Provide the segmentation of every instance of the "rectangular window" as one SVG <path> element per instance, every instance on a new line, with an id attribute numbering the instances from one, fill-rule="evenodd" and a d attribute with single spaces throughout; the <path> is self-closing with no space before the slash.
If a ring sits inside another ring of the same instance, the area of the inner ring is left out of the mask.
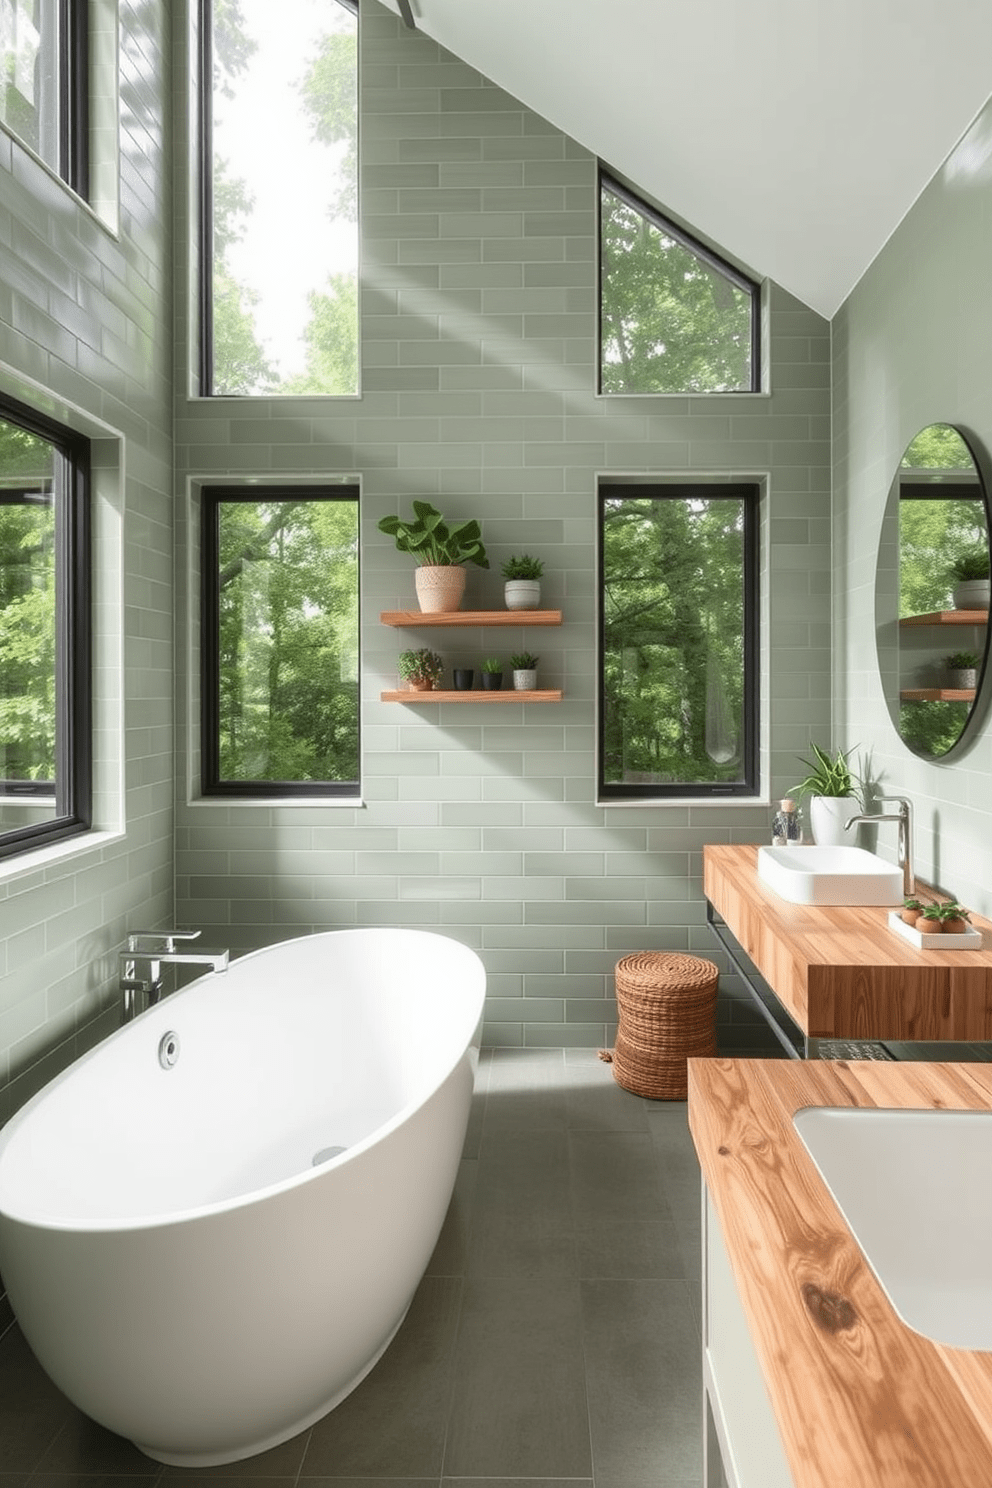
<path id="1" fill-rule="evenodd" d="M 201 394 L 206 395 L 354 395 L 358 392 L 357 5 L 343 0 L 200 0 L 201 264 Z"/>
<path id="2" fill-rule="evenodd" d="M 87 441 L 14 401 L 0 399 L 0 858 L 86 830 L 90 824 L 91 778 L 89 564 L 88 511 L 89 451 Z"/>
<path id="3" fill-rule="evenodd" d="M 202 494 L 202 770 L 204 795 L 359 796 L 359 636 L 358 487 L 295 488 L 250 486 L 206 488 Z"/>
<path id="4" fill-rule="evenodd" d="M 81 196 L 88 196 L 88 0 L 0 0 L 0 60 L 3 70 L 0 91 L 0 120 Z"/>
<path id="5" fill-rule="evenodd" d="M 604 172 L 600 180 L 600 392 L 605 393 L 708 393 L 760 391 L 760 292 L 757 284 Z"/>
<path id="6" fill-rule="evenodd" d="M 757 790 L 758 650 L 757 623 L 757 487 L 749 485 L 609 485 L 600 489 L 599 791 L 602 799 L 752 796 Z"/>

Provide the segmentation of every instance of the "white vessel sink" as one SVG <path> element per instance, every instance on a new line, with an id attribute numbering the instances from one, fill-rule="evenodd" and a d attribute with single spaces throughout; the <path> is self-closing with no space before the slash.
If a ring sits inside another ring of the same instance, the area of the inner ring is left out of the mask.
<path id="1" fill-rule="evenodd" d="M 758 850 L 758 877 L 781 897 L 793 903 L 832 906 L 897 906 L 903 903 L 903 872 L 870 852 L 856 847 L 795 845 L 786 847 L 761 846 Z"/>
<path id="2" fill-rule="evenodd" d="M 795 1113 L 794 1125 L 894 1309 L 908 1326 L 937 1342 L 966 1349 L 992 1352 L 992 1111 L 902 1110 L 808 1108 Z"/>

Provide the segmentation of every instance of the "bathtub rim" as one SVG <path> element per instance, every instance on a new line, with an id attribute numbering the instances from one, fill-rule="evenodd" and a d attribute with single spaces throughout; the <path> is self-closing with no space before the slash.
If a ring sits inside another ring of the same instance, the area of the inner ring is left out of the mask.
<path id="1" fill-rule="evenodd" d="M 468 953 L 475 961 L 468 963 L 478 974 L 477 1013 L 472 1032 L 436 1083 L 417 1098 L 404 1104 L 390 1118 L 333 1158 L 268 1184 L 214 1202 L 130 1218 L 88 1218 L 84 1223 L 13 1210 L 5 1201 L 0 1186 L 0 1229 L 5 1222 L 57 1233 L 127 1233 L 178 1226 L 260 1203 L 320 1178 L 354 1160 L 407 1122 L 425 1105 L 473 1049 L 478 1049 L 483 1019 L 486 985 L 485 968 L 477 951 L 441 931 L 402 926 L 374 926 L 324 930 L 271 943 L 239 957 L 231 963 L 232 969 L 286 946 L 337 936 L 362 937 L 386 932 L 445 941 Z M 117 1029 L 72 1062 L 31 1097 L 0 1129 L 0 1170 L 5 1151 L 35 1109 L 78 1070 L 99 1056 L 111 1041 L 127 1034 L 142 1018 L 184 998 L 189 993 L 213 982 L 216 974 L 208 971 Z"/>

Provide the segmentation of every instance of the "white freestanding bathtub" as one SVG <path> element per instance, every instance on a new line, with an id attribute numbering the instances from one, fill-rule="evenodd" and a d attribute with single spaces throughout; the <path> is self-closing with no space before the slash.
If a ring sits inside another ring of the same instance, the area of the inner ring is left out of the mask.
<path id="1" fill-rule="evenodd" d="M 401 1323 L 439 1235 L 461 1156 L 472 1092 L 486 976 L 475 952 L 442 935 L 402 929 L 362 929 L 316 934 L 244 956 L 225 973 L 203 977 L 128 1024 L 46 1087 L 0 1131 L 0 1266 L 15 1313 L 37 1358 L 62 1391 L 85 1412 L 162 1462 L 198 1466 L 240 1460 L 294 1435 L 339 1403 L 375 1364 Z"/>

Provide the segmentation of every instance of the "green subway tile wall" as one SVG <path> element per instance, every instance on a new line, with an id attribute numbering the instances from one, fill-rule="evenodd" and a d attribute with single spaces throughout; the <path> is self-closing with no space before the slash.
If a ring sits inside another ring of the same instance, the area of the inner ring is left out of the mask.
<path id="1" fill-rule="evenodd" d="M 601 399 L 595 396 L 597 163 L 584 149 L 374 2 L 362 8 L 362 399 L 350 401 L 190 402 L 177 377 L 176 427 L 178 777 L 176 883 L 178 919 L 237 951 L 316 929 L 382 923 L 444 929 L 481 951 L 490 979 L 485 1039 L 492 1044 L 601 1046 L 613 1037 L 613 965 L 623 953 L 649 947 L 690 949 L 723 961 L 706 926 L 700 879 L 703 842 L 764 839 L 769 815 L 766 807 L 596 806 L 594 757 L 595 499 L 599 474 L 756 476 L 765 486 L 764 620 L 771 656 L 765 688 L 771 791 L 793 784 L 796 754 L 830 730 L 829 326 L 775 285 L 768 288 L 766 396 Z M 355 475 L 361 480 L 363 523 L 363 807 L 217 804 L 197 801 L 194 636 L 185 623 L 197 553 L 189 551 L 188 483 L 218 475 Z M 542 603 L 564 610 L 564 626 L 533 633 L 432 632 L 426 637 L 454 664 L 533 643 L 545 685 L 564 688 L 564 703 L 548 707 L 394 706 L 380 703 L 407 634 L 379 626 L 379 610 L 414 607 L 412 565 L 377 529 L 378 518 L 421 496 L 455 517 L 479 516 L 493 568 L 470 571 L 466 607 L 502 608 L 501 561 L 515 551 L 539 552 L 546 564 Z M 728 974 L 720 1006 L 723 1047 L 752 1048 L 764 1037 Z M 177 361 L 187 365 L 186 316 L 178 314 Z M 177 59 L 176 125 L 182 128 L 184 79 Z"/>

